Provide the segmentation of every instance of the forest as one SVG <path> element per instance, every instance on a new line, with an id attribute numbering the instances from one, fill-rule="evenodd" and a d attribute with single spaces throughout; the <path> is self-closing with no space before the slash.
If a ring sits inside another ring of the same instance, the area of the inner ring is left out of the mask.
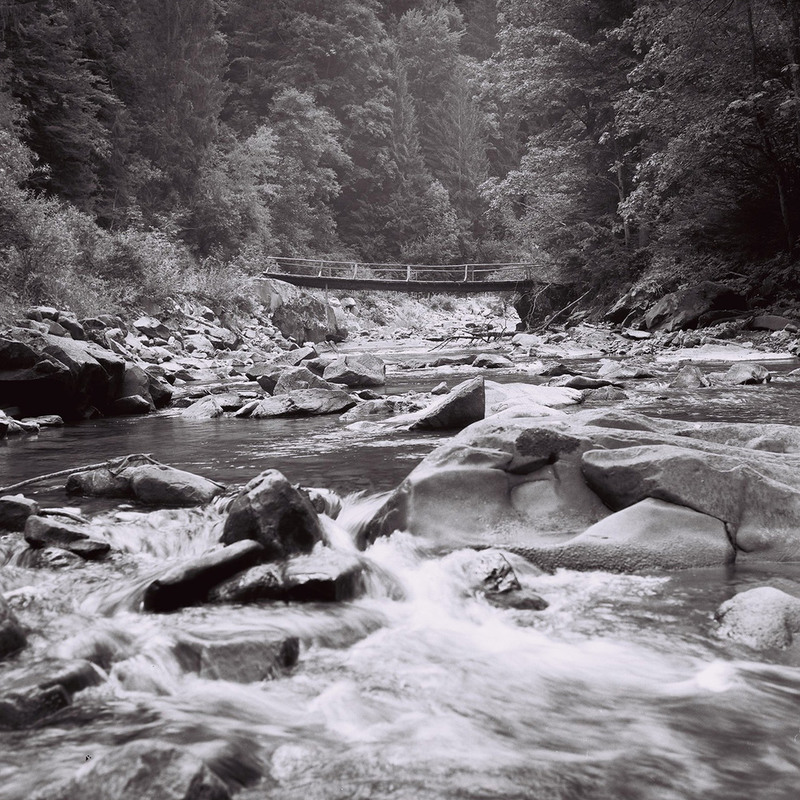
<path id="1" fill-rule="evenodd" d="M 800 287 L 796 256 L 800 229 L 800 0 L 207 0 L 0 0 L 0 277 L 7 302 L 49 302 L 88 313 L 195 292 L 222 305 L 239 301 L 247 277 L 263 270 L 269 256 L 309 256 L 424 264 L 523 260 L 539 263 L 548 280 L 575 285 L 595 303 L 607 302 L 633 284 L 669 290 L 690 280 L 732 278 L 747 282 L 765 297 Z"/>

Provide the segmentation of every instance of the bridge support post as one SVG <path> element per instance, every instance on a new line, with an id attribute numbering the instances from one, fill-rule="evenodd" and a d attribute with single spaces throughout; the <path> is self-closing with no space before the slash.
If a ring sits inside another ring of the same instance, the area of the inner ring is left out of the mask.
<path id="1" fill-rule="evenodd" d="M 406 280 L 407 282 L 411 281 L 412 274 L 412 270 L 411 265 L 407 265 L 406 268 Z"/>
<path id="2" fill-rule="evenodd" d="M 464 276 L 463 281 L 466 282 L 468 281 L 468 275 L 469 265 L 465 263 L 464 268 Z"/>

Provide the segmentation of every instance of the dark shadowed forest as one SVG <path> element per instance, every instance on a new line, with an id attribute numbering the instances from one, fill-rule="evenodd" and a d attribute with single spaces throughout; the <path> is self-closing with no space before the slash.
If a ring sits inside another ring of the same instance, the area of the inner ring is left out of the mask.
<path id="1" fill-rule="evenodd" d="M 800 227 L 800 4 L 795 0 L 192 0 L 1 0 L 0 5 L 0 278 L 9 303 L 52 302 L 86 313 L 163 300 L 185 291 L 236 304 L 248 277 L 263 269 L 268 256 L 313 256 L 408 263 L 535 261 L 551 280 L 575 284 L 601 304 L 635 283 L 667 291 L 688 280 L 739 278 L 767 297 L 797 288 L 796 252 Z"/>

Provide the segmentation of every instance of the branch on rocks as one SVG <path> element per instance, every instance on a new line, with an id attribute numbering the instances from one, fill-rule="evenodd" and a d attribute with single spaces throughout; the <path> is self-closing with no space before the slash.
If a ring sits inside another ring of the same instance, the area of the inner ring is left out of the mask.
<path id="1" fill-rule="evenodd" d="M 561 309 L 555 312 L 540 326 L 539 330 L 542 331 L 546 330 L 553 322 L 575 306 L 589 294 L 592 290 L 588 290 L 575 300 L 571 302 Z"/>
<path id="2" fill-rule="evenodd" d="M 116 473 L 131 465 L 130 462 L 136 460 L 142 460 L 158 466 L 167 466 L 145 454 L 131 454 L 115 458 L 102 462 L 76 467 L 49 473 L 32 478 L 4 487 L 0 487 L 0 495 L 22 488 L 26 486 L 56 478 L 68 476 L 80 472 L 103 468 L 107 468 Z"/>

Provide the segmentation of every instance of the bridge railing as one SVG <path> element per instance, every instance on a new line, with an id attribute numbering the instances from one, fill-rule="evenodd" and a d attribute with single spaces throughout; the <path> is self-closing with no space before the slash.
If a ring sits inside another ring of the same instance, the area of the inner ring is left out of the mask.
<path id="1" fill-rule="evenodd" d="M 506 279 L 530 280 L 537 265 L 532 262 L 508 262 L 457 264 L 410 264 L 327 260 L 317 258 L 273 257 L 268 260 L 266 273 L 274 272 L 282 274 L 313 275 L 321 277 L 357 279 L 362 278 L 393 280 L 404 280 L 408 282 L 439 282 L 444 281 L 461 282 Z"/>

